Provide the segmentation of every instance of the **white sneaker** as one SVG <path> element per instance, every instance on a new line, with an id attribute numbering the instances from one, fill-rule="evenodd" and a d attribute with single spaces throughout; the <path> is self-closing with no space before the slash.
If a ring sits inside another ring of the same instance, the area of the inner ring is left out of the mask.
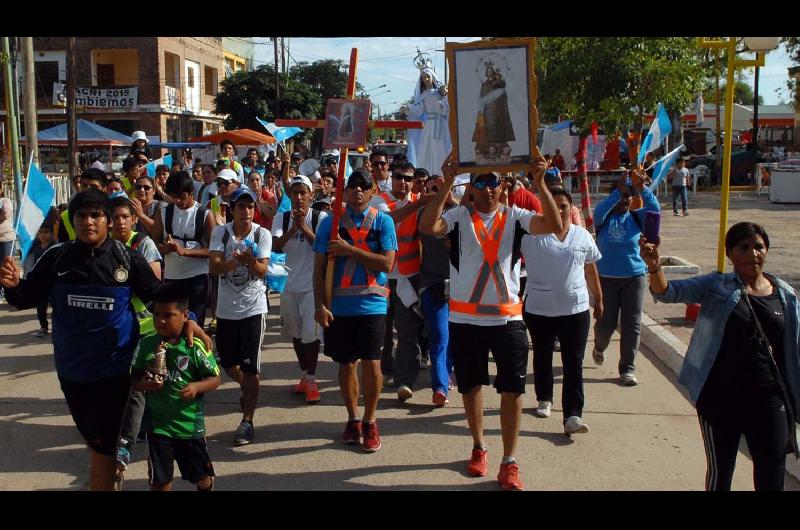
<path id="1" fill-rule="evenodd" d="M 540 401 L 537 407 L 534 411 L 534 415 L 541 418 L 545 418 L 550 417 L 551 413 L 552 401 Z"/>
<path id="2" fill-rule="evenodd" d="M 405 401 L 409 399 L 414 395 L 410 387 L 406 385 L 402 385 L 398 390 L 397 394 L 399 401 Z"/>
<path id="3" fill-rule="evenodd" d="M 564 425 L 564 432 L 566 435 L 570 435 L 578 433 L 588 433 L 588 427 L 579 416 L 570 416 L 566 421 Z"/>
<path id="4" fill-rule="evenodd" d="M 621 374 L 620 379 L 621 383 L 625 386 L 634 386 L 638 385 L 638 380 L 632 372 Z"/>
<path id="5" fill-rule="evenodd" d="M 599 351 L 597 348 L 593 348 L 592 355 L 593 361 L 594 361 L 596 365 L 601 366 L 603 365 L 605 361 L 605 357 L 604 352 Z"/>

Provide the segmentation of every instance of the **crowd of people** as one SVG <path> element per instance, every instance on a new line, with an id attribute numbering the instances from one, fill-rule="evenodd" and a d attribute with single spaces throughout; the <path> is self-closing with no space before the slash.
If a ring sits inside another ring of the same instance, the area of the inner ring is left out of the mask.
<path id="1" fill-rule="evenodd" d="M 593 362 L 603 365 L 614 329 L 621 328 L 618 369 L 621 386 L 637 386 L 636 365 L 643 301 L 648 287 L 662 302 L 704 302 L 681 378 L 697 403 L 709 464 L 707 489 L 729 489 L 739 437 L 744 433 L 755 459 L 757 489 L 781 489 L 786 447 L 797 451 L 793 425 L 800 395 L 797 300 L 790 286 L 762 271 L 769 240 L 760 226 L 732 227 L 726 245 L 735 273 L 668 282 L 660 269 L 658 242 L 642 237 L 645 215 L 661 211 L 641 169 L 619 179 L 595 210 L 595 237 L 587 230 L 560 176 L 564 157 L 538 158 L 526 174 L 474 173 L 464 185 L 456 185 L 455 162 L 449 158 L 441 168 L 417 168 L 403 157 L 377 150 L 345 180 L 340 219 L 333 210 L 339 159 L 329 156 L 312 179 L 298 172 L 301 154 L 263 159 L 254 148 L 238 161 L 234 144 L 223 141 L 215 164 L 160 166 L 148 177 L 146 138 L 137 138 L 118 178 L 91 167 L 76 178 L 72 201 L 47 215 L 22 273 L 11 256 L 3 257 L 0 278 L 8 303 L 19 308 L 36 307 L 42 338 L 50 333 L 46 307 L 51 306 L 56 371 L 73 420 L 91 451 L 91 489 L 120 489 L 138 439 L 146 438 L 149 480 L 152 490 L 170 490 L 176 461 L 182 478 L 207 491 L 214 488 L 214 468 L 205 440 L 204 395 L 221 385 L 221 371 L 240 386 L 241 421 L 233 429 L 233 445 L 253 443 L 269 295 L 265 280 L 273 253 L 284 253 L 289 273 L 280 301 L 281 328 L 296 353 L 300 380 L 290 388 L 311 405 L 322 400 L 316 377 L 321 352 L 338 365 L 338 381 L 347 416 L 341 441 L 374 453 L 383 447 L 376 410 L 383 386 L 393 386 L 401 403 L 420 392 L 419 371 L 430 364 L 430 404 L 445 407 L 454 388 L 461 394 L 473 443 L 466 471 L 476 478 L 488 474 L 488 454 L 483 425 L 483 387 L 490 383 L 489 352 L 497 365 L 493 385 L 500 395 L 502 451 L 496 480 L 504 490 L 524 489 L 516 453 L 530 350 L 533 354 L 536 417 L 550 417 L 554 401 L 553 354 L 560 350 L 563 368 L 563 431 L 568 437 L 590 431 L 584 419 L 583 360 L 594 318 Z M 0 228 L 11 215 L 0 202 Z M 725 326 L 725 338 L 711 332 Z"/>

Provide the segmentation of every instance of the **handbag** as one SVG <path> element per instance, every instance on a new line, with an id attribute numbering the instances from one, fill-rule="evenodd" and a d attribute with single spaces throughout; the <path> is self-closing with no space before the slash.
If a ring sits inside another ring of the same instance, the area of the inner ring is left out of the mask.
<path id="1" fill-rule="evenodd" d="M 778 384 L 785 407 L 788 426 L 789 449 L 800 459 L 800 450 L 798 447 L 796 432 L 794 424 L 796 419 L 793 403 L 777 364 L 773 354 L 773 349 L 765 333 L 758 317 L 751 303 L 748 293 L 742 289 L 742 294 L 747 304 L 754 321 L 756 329 L 756 334 L 753 338 L 754 345 L 761 350 L 770 359 L 770 366 Z"/>

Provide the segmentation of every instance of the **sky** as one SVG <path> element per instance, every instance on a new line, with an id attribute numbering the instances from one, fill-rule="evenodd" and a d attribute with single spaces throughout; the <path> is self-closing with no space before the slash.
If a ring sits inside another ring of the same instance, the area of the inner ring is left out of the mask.
<path id="1" fill-rule="evenodd" d="M 322 59 L 339 59 L 348 64 L 351 48 L 355 47 L 359 50 L 357 80 L 366 90 L 374 105 L 379 105 L 381 114 L 397 111 L 401 104 L 412 97 L 418 74 L 413 62 L 418 50 L 428 53 L 433 63 L 438 77 L 443 81 L 445 64 L 444 51 L 445 37 L 362 37 L 326 38 L 286 38 L 289 56 L 287 60 L 290 66 L 298 62 L 311 62 Z M 785 85 L 788 78 L 787 68 L 791 65 L 784 48 L 768 53 L 765 67 L 760 70 L 759 93 L 764 99 L 764 104 L 779 104 L 781 99 L 786 102 L 790 101 Z M 269 38 L 256 38 L 256 66 L 273 62 L 273 47 Z M 478 40 L 480 37 L 447 37 L 447 42 L 468 42 Z M 743 69 L 745 81 L 752 86 L 754 68 Z"/>

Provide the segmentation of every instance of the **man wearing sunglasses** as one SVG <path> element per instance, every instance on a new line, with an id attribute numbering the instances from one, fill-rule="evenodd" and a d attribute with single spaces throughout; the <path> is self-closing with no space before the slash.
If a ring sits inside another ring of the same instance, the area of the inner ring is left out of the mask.
<path id="1" fill-rule="evenodd" d="M 378 192 L 387 192 L 391 191 L 391 181 L 389 177 L 389 168 L 388 155 L 384 150 L 376 149 L 371 152 L 370 157 L 370 169 L 372 176 L 372 180 L 377 183 Z"/>
<path id="2" fill-rule="evenodd" d="M 420 367 L 419 359 L 420 355 L 419 336 L 424 322 L 413 308 L 419 309 L 416 293 L 419 286 L 420 258 L 420 246 L 418 230 L 418 211 L 432 199 L 433 195 L 420 196 L 411 192 L 412 184 L 416 177 L 413 164 L 406 162 L 399 162 L 395 167 L 391 175 L 391 192 L 384 192 L 371 200 L 371 206 L 388 214 L 395 223 L 398 243 L 398 251 L 389 278 L 390 297 L 383 351 L 382 367 L 394 373 L 394 382 L 398 387 L 397 398 L 402 402 L 411 398 Z M 398 342 L 395 362 L 391 363 L 392 341 L 392 326 L 397 330 Z"/>
<path id="3" fill-rule="evenodd" d="M 381 443 L 375 415 L 382 386 L 381 357 L 387 307 L 386 273 L 391 270 L 398 247 L 394 224 L 389 216 L 370 206 L 373 184 L 372 176 L 360 167 L 352 173 L 348 180 L 344 195 L 347 208 L 343 211 L 336 238 L 330 241 L 333 216 L 326 217 L 319 224 L 313 247 L 315 254 L 313 282 L 315 307 L 315 319 L 324 329 L 325 353 L 339 363 L 339 380 L 349 419 L 341 440 L 347 444 L 361 444 L 364 452 L 374 452 L 380 449 Z M 333 294 L 330 307 L 325 306 L 325 270 L 328 264 L 328 254 L 334 256 Z M 363 366 L 364 414 L 362 418 L 358 418 L 359 379 L 356 369 L 360 360 Z"/>
<path id="4" fill-rule="evenodd" d="M 465 411 L 474 444 L 467 472 L 473 476 L 484 476 L 487 472 L 487 453 L 483 435 L 483 412 L 482 385 L 489 385 L 488 356 L 490 350 L 498 368 L 494 386 L 501 395 L 501 429 L 503 444 L 503 458 L 497 478 L 503 489 L 519 490 L 523 488 L 514 454 L 518 437 L 528 358 L 527 336 L 522 317 L 522 305 L 518 296 L 520 268 L 519 264 L 521 232 L 535 235 L 553 233 L 561 230 L 561 219 L 553 198 L 544 183 L 545 160 L 539 157 L 531 169 L 538 188 L 544 214 L 540 216 L 514 206 L 508 207 L 499 203 L 501 176 L 497 173 L 471 174 L 468 192 L 473 196 L 471 206 L 459 206 L 441 214 L 455 178 L 455 163 L 449 159 L 444 165 L 445 183 L 422 214 L 420 232 L 441 237 L 452 233 L 450 292 L 450 337 L 459 393 L 463 396 Z"/>
<path id="5" fill-rule="evenodd" d="M 222 169 L 217 174 L 216 181 L 217 195 L 209 201 L 206 207 L 212 211 L 216 221 L 216 225 L 221 225 L 233 221 L 233 214 L 232 210 L 229 206 L 229 200 L 234 191 L 239 188 L 240 181 L 236 172 L 229 169 Z"/>

